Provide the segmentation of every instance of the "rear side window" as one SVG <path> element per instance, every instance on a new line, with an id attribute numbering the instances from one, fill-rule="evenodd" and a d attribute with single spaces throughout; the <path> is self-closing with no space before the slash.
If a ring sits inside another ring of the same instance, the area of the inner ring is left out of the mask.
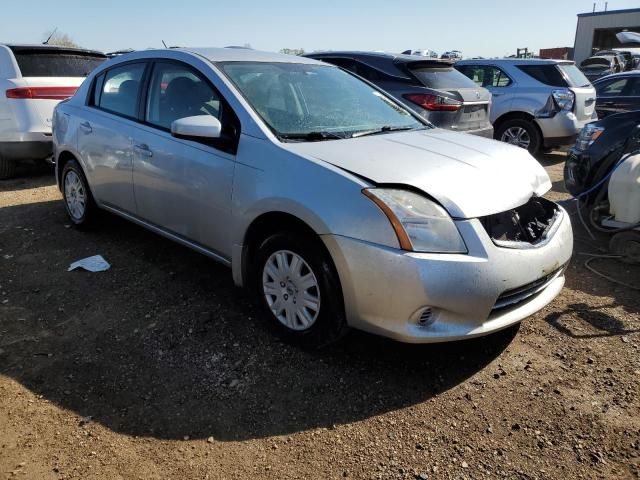
<path id="1" fill-rule="evenodd" d="M 99 56 L 68 51 L 54 51 L 41 49 L 25 50 L 21 49 L 13 51 L 16 60 L 21 73 L 23 77 L 85 77 L 95 68 L 105 61 L 106 57 Z"/>
<path id="2" fill-rule="evenodd" d="M 600 96 L 620 96 L 627 85 L 630 78 L 624 78 L 601 83 L 596 87 L 597 95 Z"/>
<path id="3" fill-rule="evenodd" d="M 413 68 L 409 64 L 409 69 L 418 79 L 421 83 L 427 87 L 436 89 L 459 88 L 476 88 L 475 82 L 452 67 L 432 67 Z"/>
<path id="4" fill-rule="evenodd" d="M 99 108 L 121 115 L 129 117 L 136 117 L 140 86 L 145 67 L 144 63 L 134 63 L 111 69 L 105 75 L 97 104 Z"/>
<path id="5" fill-rule="evenodd" d="M 484 87 L 505 87 L 511 85 L 512 81 L 508 75 L 499 68 L 494 66 L 475 65 L 463 65 L 457 68 L 477 85 Z"/>
<path id="6" fill-rule="evenodd" d="M 536 80 L 549 86 L 562 87 L 566 87 L 570 86 L 565 79 L 555 64 L 549 64 L 545 65 L 518 65 L 517 68 Z"/>

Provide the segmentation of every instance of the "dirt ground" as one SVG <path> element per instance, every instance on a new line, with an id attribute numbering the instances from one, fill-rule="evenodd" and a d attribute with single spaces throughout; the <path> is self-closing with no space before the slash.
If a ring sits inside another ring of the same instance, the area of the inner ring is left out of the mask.
<path id="1" fill-rule="evenodd" d="M 108 214 L 98 229 L 84 233 L 69 227 L 50 169 L 26 169 L 18 179 L 0 182 L 0 478 L 43 479 L 367 479 L 508 478 L 513 479 L 640 478 L 640 293 L 601 278 L 584 268 L 585 252 L 598 252 L 607 243 L 591 241 L 575 221 L 575 253 L 564 290 L 553 303 L 515 328 L 480 339 L 451 344 L 411 346 L 355 332 L 337 346 L 311 353 L 281 343 L 268 332 L 244 293 L 233 286 L 230 271 L 202 256 Z M 600 258 L 591 265 L 626 282 L 640 283 L 640 267 Z M 113 267 L 104 273 L 66 272 L 71 261 L 101 253 Z M 542 161 L 554 179 L 553 199 L 567 197 L 562 191 L 562 155 L 549 155 Z"/>

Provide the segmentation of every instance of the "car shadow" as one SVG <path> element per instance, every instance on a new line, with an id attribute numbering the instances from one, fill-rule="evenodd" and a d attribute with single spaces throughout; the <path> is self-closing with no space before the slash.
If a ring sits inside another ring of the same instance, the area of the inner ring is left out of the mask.
<path id="1" fill-rule="evenodd" d="M 567 153 L 563 151 L 554 151 L 548 152 L 544 152 L 539 154 L 535 157 L 543 166 L 547 167 L 563 163 L 566 159 Z"/>
<path id="2" fill-rule="evenodd" d="M 99 227 L 86 233 L 65 227 L 66 218 L 60 201 L 0 208 L 0 222 L 20 222 L 21 229 L 0 231 L 0 267 L 4 275 L 0 283 L 0 372 L 54 403 L 79 415 L 83 422 L 94 421 L 123 434 L 169 439 L 213 437 L 225 441 L 260 438 L 349 423 L 421 403 L 460 384 L 494 360 L 513 340 L 517 327 L 480 339 L 441 345 L 405 345 L 355 331 L 336 346 L 319 351 L 304 351 L 281 342 L 270 333 L 244 291 L 234 287 L 229 270 L 200 255 L 108 214 L 103 215 Z M 112 264 L 105 273 L 66 272 L 70 261 L 100 253 Z"/>
<path id="3" fill-rule="evenodd" d="M 55 184 L 55 179 L 54 166 L 43 162 L 21 162 L 18 166 L 15 174 L 12 178 L 0 180 L 0 192 L 5 192 L 16 191 L 41 187 Z"/>

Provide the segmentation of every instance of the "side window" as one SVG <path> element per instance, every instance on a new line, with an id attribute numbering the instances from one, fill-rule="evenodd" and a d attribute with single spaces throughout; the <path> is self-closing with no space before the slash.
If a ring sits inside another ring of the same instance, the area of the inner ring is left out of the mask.
<path id="1" fill-rule="evenodd" d="M 636 76 L 630 78 L 626 89 L 624 93 L 625 96 L 640 96 L 640 78 Z"/>
<path id="2" fill-rule="evenodd" d="M 104 83 L 105 73 L 103 73 L 95 78 L 94 83 L 93 92 L 92 96 L 90 100 L 90 104 L 94 106 L 99 106 L 100 97 Z"/>
<path id="3" fill-rule="evenodd" d="M 476 83 L 479 87 L 484 85 L 485 67 L 482 66 L 465 65 L 457 67 L 459 71 Z"/>
<path id="4" fill-rule="evenodd" d="M 323 61 L 326 60 L 327 62 L 345 69 L 357 74 L 357 66 L 355 61 L 350 59 L 342 58 L 328 58 L 326 59 L 322 59 Z"/>
<path id="5" fill-rule="evenodd" d="M 129 117 L 137 117 L 137 105 L 141 81 L 145 67 L 145 63 L 136 63 L 113 68 L 106 72 L 98 103 L 99 108 L 121 115 Z"/>
<path id="6" fill-rule="evenodd" d="M 220 99 L 218 95 L 209 84 L 190 68 L 184 65 L 172 63 L 156 63 L 150 81 L 145 116 L 145 121 L 154 126 L 169 130 L 173 121 L 182 118 L 198 115 L 211 115 L 220 119 Z"/>
<path id="7" fill-rule="evenodd" d="M 506 74 L 506 73 L 499 68 L 493 66 L 486 67 L 485 74 L 485 78 L 482 86 L 503 87 L 509 86 L 512 82 L 510 78 Z"/>
<path id="8" fill-rule="evenodd" d="M 629 79 L 625 78 L 621 79 L 605 82 L 597 87 L 596 86 L 597 96 L 620 96 L 627 85 Z"/>
<path id="9" fill-rule="evenodd" d="M 385 75 L 379 71 L 374 68 L 360 62 L 356 62 L 356 73 L 362 77 L 373 83 L 385 80 Z"/>

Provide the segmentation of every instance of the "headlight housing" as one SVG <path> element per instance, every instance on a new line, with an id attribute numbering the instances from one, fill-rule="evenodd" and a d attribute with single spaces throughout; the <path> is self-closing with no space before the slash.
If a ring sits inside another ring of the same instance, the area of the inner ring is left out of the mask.
<path id="1" fill-rule="evenodd" d="M 447 212 L 439 205 L 425 197 L 416 193 L 406 190 L 390 188 L 372 188 L 362 190 L 365 195 L 378 205 L 388 218 L 395 231 L 402 249 L 410 251 L 436 253 L 467 253 L 467 249 L 461 236 L 454 222 Z"/>
<path id="2" fill-rule="evenodd" d="M 585 126 L 581 131 L 576 142 L 576 148 L 583 151 L 587 149 L 590 146 L 601 136 L 605 129 L 601 127 L 596 126 L 593 122 Z"/>

